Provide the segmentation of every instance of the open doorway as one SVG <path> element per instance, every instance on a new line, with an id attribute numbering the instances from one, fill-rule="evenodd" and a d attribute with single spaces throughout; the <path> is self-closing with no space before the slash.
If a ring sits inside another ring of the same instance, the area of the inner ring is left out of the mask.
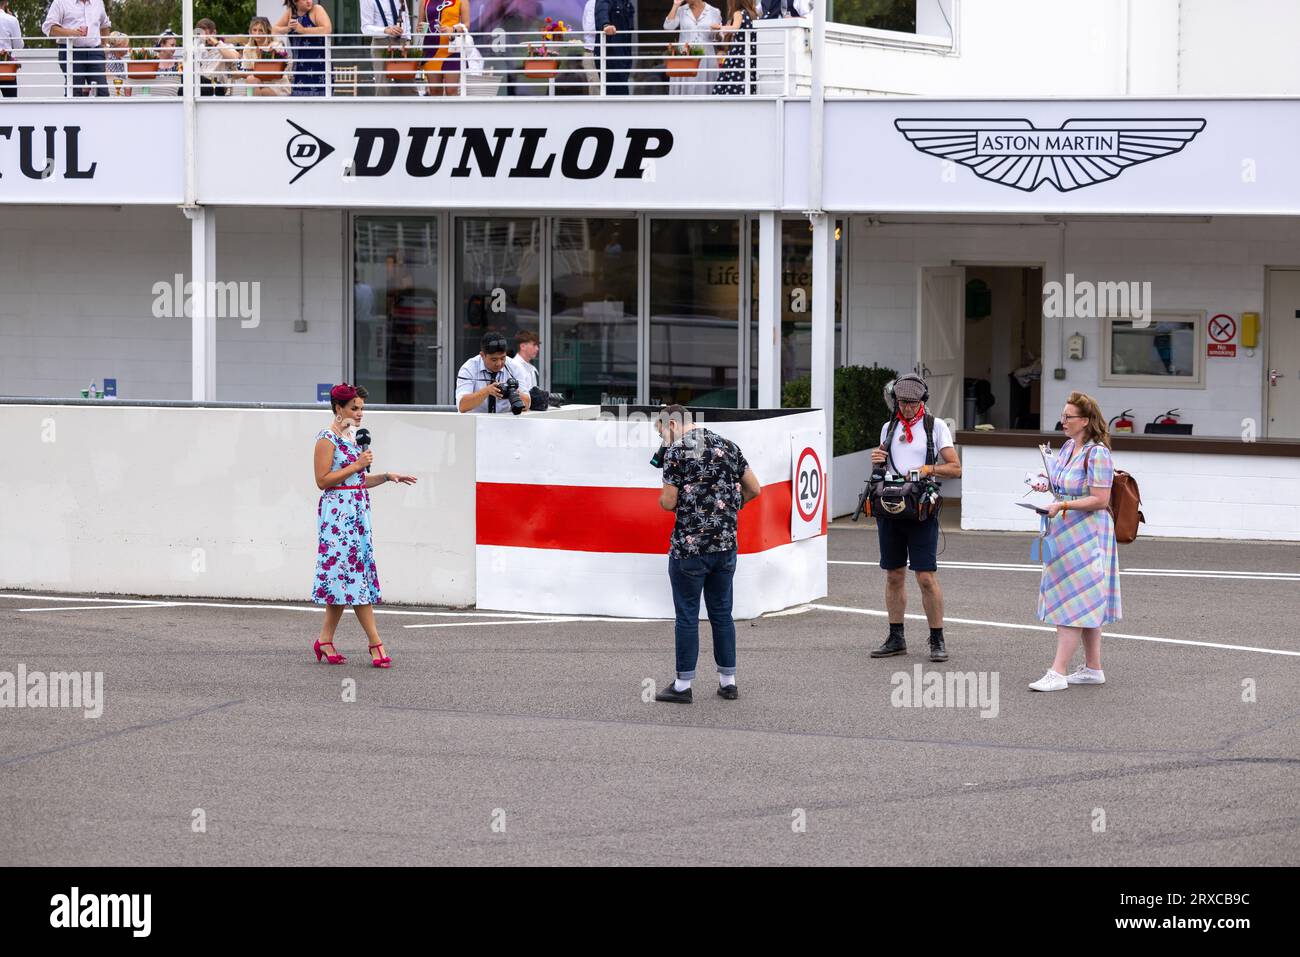
<path id="1" fill-rule="evenodd" d="M 968 430 L 978 424 L 990 424 L 999 429 L 1040 429 L 1042 353 L 1042 306 L 1043 272 L 1041 267 L 969 265 L 965 267 L 964 306 L 964 386 L 960 424 Z"/>

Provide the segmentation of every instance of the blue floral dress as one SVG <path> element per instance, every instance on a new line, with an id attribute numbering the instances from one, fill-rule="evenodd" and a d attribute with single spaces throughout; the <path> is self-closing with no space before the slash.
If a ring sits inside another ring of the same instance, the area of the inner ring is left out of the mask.
<path id="1" fill-rule="evenodd" d="M 1049 520 L 1048 533 L 1053 537 L 1054 553 L 1043 569 L 1037 612 L 1038 620 L 1059 626 L 1093 628 L 1113 623 L 1122 617 L 1118 556 L 1112 515 L 1105 509 L 1095 511 L 1067 511 Z M 1050 465 L 1050 484 L 1066 500 L 1089 496 L 1091 487 L 1111 487 L 1113 483 L 1113 462 L 1110 451 L 1104 445 L 1090 443 L 1077 450 L 1073 440 L 1067 440 Z"/>
<path id="2" fill-rule="evenodd" d="M 377 604 L 383 601 L 373 553 L 370 499 L 364 486 L 364 472 L 348 477 L 341 485 L 323 491 L 318 506 L 318 557 L 312 599 L 316 604 L 357 606 Z M 328 429 L 322 429 L 315 439 L 329 439 L 334 447 L 331 471 L 338 470 L 356 461 L 361 449 Z"/>

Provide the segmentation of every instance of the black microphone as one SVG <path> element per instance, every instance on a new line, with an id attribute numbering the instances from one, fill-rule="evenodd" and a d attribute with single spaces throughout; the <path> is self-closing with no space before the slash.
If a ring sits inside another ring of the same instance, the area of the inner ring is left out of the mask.
<path id="1" fill-rule="evenodd" d="M 371 442 L 371 437 L 367 428 L 361 428 L 356 431 L 355 444 L 360 447 L 363 453 L 369 450 Z M 369 473 L 370 467 L 366 466 L 364 472 Z"/>

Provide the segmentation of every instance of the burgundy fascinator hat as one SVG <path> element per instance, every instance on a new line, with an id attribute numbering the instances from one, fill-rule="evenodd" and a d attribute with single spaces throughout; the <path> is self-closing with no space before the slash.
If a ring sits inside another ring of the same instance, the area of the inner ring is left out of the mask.
<path id="1" fill-rule="evenodd" d="M 356 388 L 346 383 L 341 383 L 333 387 L 330 392 L 330 397 L 332 401 L 341 405 L 345 405 L 357 396 Z"/>

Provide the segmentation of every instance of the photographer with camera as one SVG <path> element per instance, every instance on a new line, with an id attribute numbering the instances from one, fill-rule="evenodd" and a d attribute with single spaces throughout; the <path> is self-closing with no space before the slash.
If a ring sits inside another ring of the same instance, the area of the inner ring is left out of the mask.
<path id="1" fill-rule="evenodd" d="M 881 567 L 887 573 L 885 598 L 890 630 L 886 641 L 870 655 L 874 658 L 906 654 L 904 627 L 906 603 L 906 566 L 910 566 L 916 577 L 930 629 L 929 659 L 936 662 L 948 660 L 943 634 L 943 599 L 937 576 L 937 551 L 941 500 L 937 478 L 960 478 L 961 468 L 947 423 L 926 412 L 924 403 L 930 397 L 923 377 L 908 373 L 885 385 L 885 400 L 894 412 L 890 421 L 882 427 L 880 447 L 872 451 L 873 472 L 868 487 L 871 514 L 877 519 Z"/>
<path id="2" fill-rule="evenodd" d="M 656 702 L 691 703 L 699 646 L 699 608 L 702 593 L 712 631 L 715 664 L 719 675 L 718 696 L 728 700 L 736 700 L 736 634 L 732 608 L 733 581 L 737 559 L 738 510 L 761 494 L 761 484 L 737 445 L 692 421 L 691 413 L 679 404 L 662 407 L 654 421 L 663 444 L 650 463 L 663 469 L 659 507 L 676 514 L 671 535 L 668 568 L 675 609 L 676 678 L 655 695 Z"/>
<path id="3" fill-rule="evenodd" d="M 482 336 L 480 353 L 466 361 L 458 372 L 455 392 L 458 410 L 462 413 L 499 413 L 508 412 L 518 415 L 531 407 L 531 395 L 520 387 L 516 368 L 506 354 L 507 340 L 500 332 L 490 331 Z"/>

